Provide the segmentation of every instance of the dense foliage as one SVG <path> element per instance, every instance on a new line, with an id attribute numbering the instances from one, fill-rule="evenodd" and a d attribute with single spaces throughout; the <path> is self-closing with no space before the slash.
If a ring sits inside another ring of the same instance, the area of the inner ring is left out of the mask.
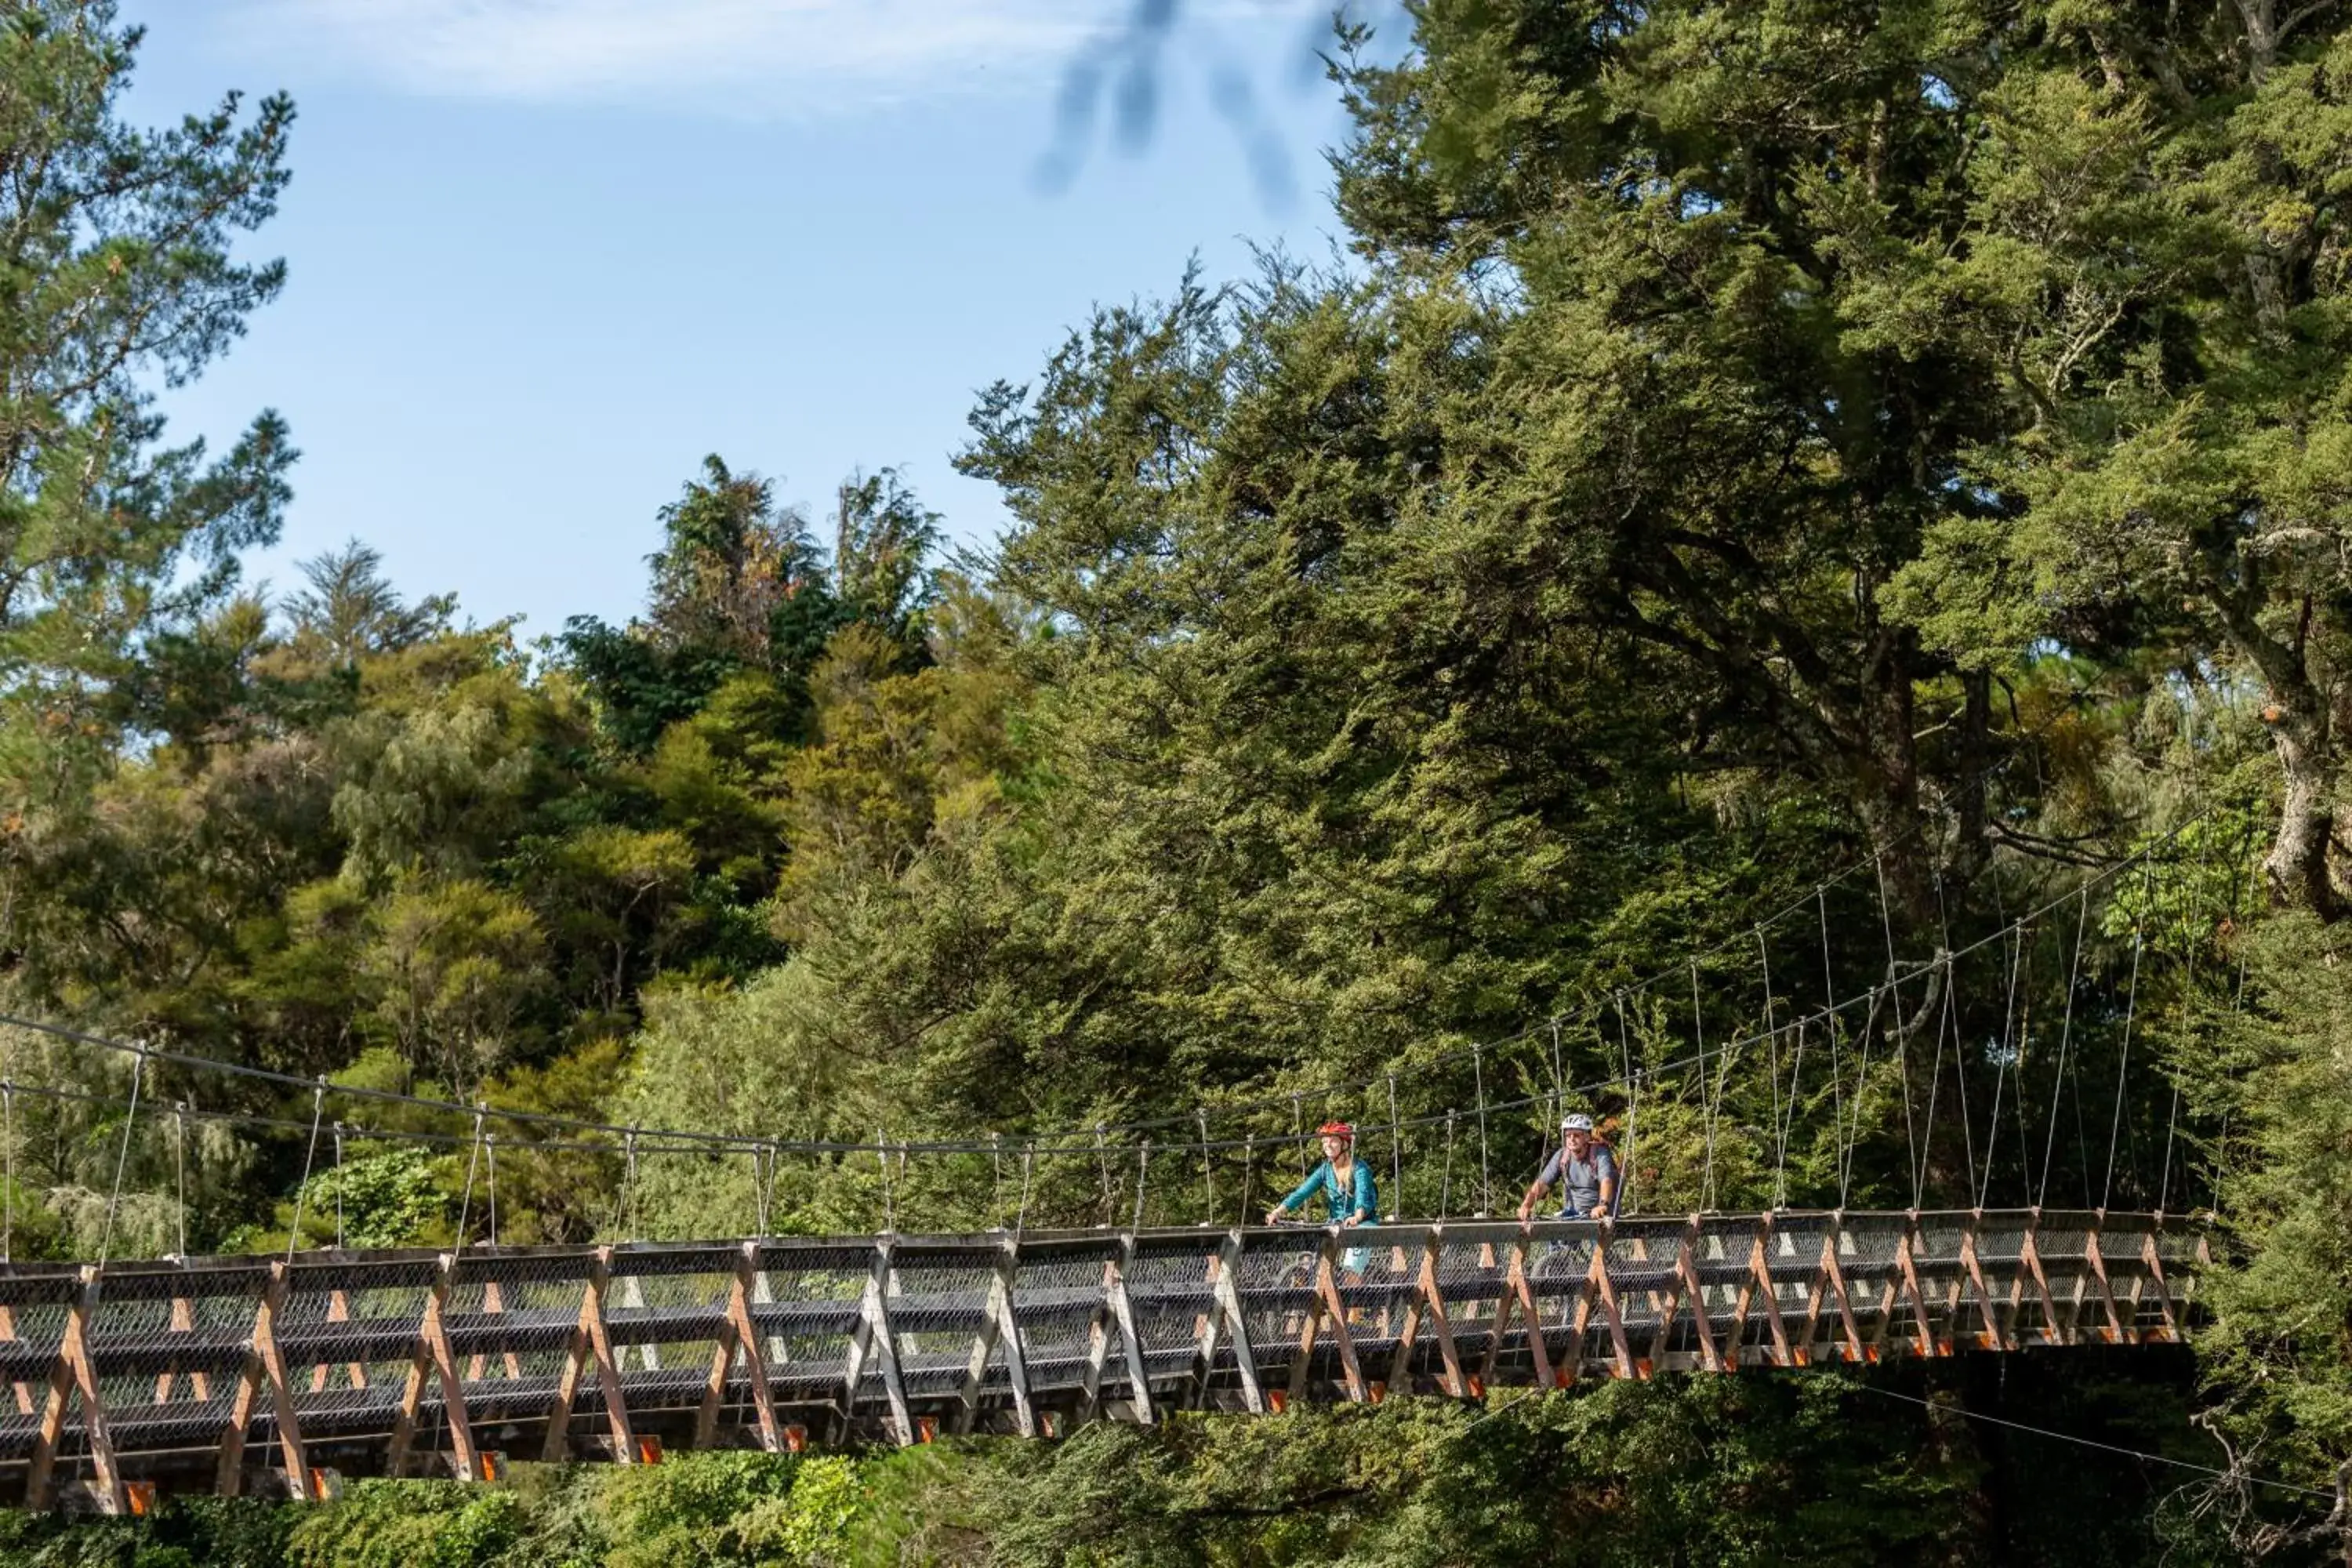
<path id="1" fill-rule="evenodd" d="M 1197 1218 L 1256 1212 L 1325 1115 L 1360 1118 L 1402 1214 L 1507 1207 L 1570 1084 L 1622 1121 L 1641 1206 L 2063 1203 L 2207 1211 L 2216 1228 L 2202 1387 L 2026 1365 L 1971 1396 L 2076 1431 L 2098 1398 L 2142 1400 L 2115 1430 L 2233 1470 L 2198 1494 L 2091 1497 L 2114 1561 L 2340 1551 L 2352 1513 L 2242 1484 L 2244 1467 L 2328 1493 L 2352 1460 L 2352 1198 L 2341 808 L 2352 642 L 2352 415 L 2345 377 L 2352 16 L 2321 3 L 1419 0 L 1395 58 L 1343 25 L 1331 66 L 1355 128 L 1332 162 L 1349 263 L 1176 280 L 1164 300 L 1098 310 L 1029 376 L 982 394 L 961 467 L 1000 486 L 1013 522 L 984 553 L 947 561 L 941 523 L 891 470 L 846 479 L 824 530 L 717 455 L 657 512 L 643 616 L 537 641 L 394 589 L 361 542 L 310 561 L 290 594 L 244 585 L 236 552 L 275 535 L 293 454 L 274 416 L 219 460 L 164 445 L 150 387 L 201 370 L 280 279 L 237 253 L 285 181 L 283 100 L 142 132 L 116 113 L 138 40 L 103 0 L 25 0 L 0 18 L 0 983 L 9 1012 L 284 1075 L 239 1080 L 16 1027 L 1 1032 L 6 1243 L 16 1254 L 442 1241 L 481 1221 L 472 1119 L 355 1091 L 853 1148 L 781 1158 L 531 1146 L 530 1123 L 500 1125 L 501 1238 Z M 1055 1449 L 541 1479 L 480 1498 L 373 1487 L 301 1524 L 200 1510 L 147 1534 L 19 1535 L 24 1552 L 284 1553 L 315 1563 L 521 1560 L 853 1560 L 844 1495 L 899 1500 L 890 1550 L 1005 1561 L 1541 1561 L 1570 1531 L 1597 1561 L 2027 1561 L 2085 1528 L 1990 1429 L 1800 1382 L 1612 1390 L 1480 1420 L 1449 1408 L 1084 1435 Z"/>

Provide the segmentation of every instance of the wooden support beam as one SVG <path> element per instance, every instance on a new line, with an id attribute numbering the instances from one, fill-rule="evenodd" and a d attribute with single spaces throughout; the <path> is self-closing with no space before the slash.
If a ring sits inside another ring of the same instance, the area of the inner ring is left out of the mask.
<path id="1" fill-rule="evenodd" d="M 19 1415 L 33 1415 L 36 1410 L 29 1385 L 22 1381 L 15 1381 L 11 1385 Z M 13 1306 L 0 1303 L 0 1342 L 14 1342 L 18 1340 Z"/>
<path id="2" fill-rule="evenodd" d="M 1534 1291 L 1528 1274 L 1528 1255 L 1532 1239 L 1524 1229 L 1509 1249 L 1504 1301 L 1516 1305 L 1526 1322 L 1534 1375 L 1538 1387 L 1551 1388 L 1558 1381 L 1549 1352 L 1540 1302 Z M 1507 1314 L 1498 1310 L 1493 1346 L 1498 1352 L 1503 1331 L 1507 1324 Z M 1491 1355 L 1487 1381 L 1493 1382 Z"/>
<path id="3" fill-rule="evenodd" d="M 1113 1329 L 1110 1305 L 1113 1284 L 1119 1272 L 1117 1259 L 1106 1261 L 1099 1297 L 1089 1314 L 1087 1332 L 1087 1350 L 1081 1384 L 1081 1402 L 1078 1418 L 1082 1421 L 1093 1419 L 1099 1409 L 1101 1384 L 1107 1368 L 1109 1342 Z"/>
<path id="4" fill-rule="evenodd" d="M 591 1321 L 601 1317 L 601 1294 L 609 1272 L 610 1248 L 599 1247 L 590 1276 L 583 1281 L 582 1303 L 546 1419 L 546 1433 L 541 1452 L 542 1463 L 562 1463 L 570 1454 L 570 1424 L 578 1394 L 593 1355 Z M 635 1456 L 615 1452 L 615 1462 L 627 1464 Z"/>
<path id="5" fill-rule="evenodd" d="M 1939 1342 L 1934 1331 L 1933 1322 L 1916 1269 L 1914 1246 L 1917 1234 L 1916 1212 L 1898 1246 L 1896 1258 L 1897 1278 L 1909 1292 L 1915 1315 L 1915 1337 L 1920 1355 L 1930 1358 L 1952 1352 L 1948 1339 Z"/>
<path id="6" fill-rule="evenodd" d="M 1842 1352 L 1844 1359 L 1854 1363 L 1868 1359 L 1853 1310 L 1851 1297 L 1839 1258 L 1838 1245 L 1843 1230 L 1843 1213 L 1834 1214 L 1823 1239 L 1819 1279 L 1806 1318 L 1805 1339 L 1808 1354 L 1815 1340 L 1816 1323 L 1823 1304 L 1834 1304 L 1844 1337 Z"/>
<path id="7" fill-rule="evenodd" d="M 1221 1300 L 1214 1289 L 1223 1263 L 1222 1248 L 1205 1258 L 1203 1279 L 1213 1293 L 1209 1307 L 1195 1315 L 1195 1348 L 1192 1375 L 1184 1397 L 1184 1407 L 1198 1410 L 1206 1406 L 1220 1347 L 1223 1321 Z"/>
<path id="8" fill-rule="evenodd" d="M 1340 1359 L 1344 1384 L 1350 1403 L 1364 1403 L 1370 1394 L 1360 1367 L 1348 1319 L 1348 1308 L 1339 1288 L 1340 1247 L 1336 1229 L 1325 1241 L 1318 1263 L 1318 1293 L 1332 1326 L 1333 1339 Z M 1439 1297 L 1433 1309 L 1441 1326 L 1441 1336 L 1450 1344 L 1450 1331 L 1444 1328 L 1443 1301 Z M 1433 1270 L 1429 1282 L 1433 1285 Z"/>
<path id="9" fill-rule="evenodd" d="M 1135 1237 L 1131 1232 L 1124 1239 L 1118 1261 L 1114 1266 L 1109 1286 L 1110 1310 L 1122 1339 L 1131 1387 L 1131 1407 L 1138 1423 L 1150 1426 L 1156 1421 L 1150 1384 L 1146 1348 L 1137 1324 L 1128 1281 L 1135 1253 Z"/>
<path id="10" fill-rule="evenodd" d="M 80 1289 L 69 1310 L 51 1376 L 28 1471 L 26 1507 L 37 1510 L 54 1502 L 54 1465 L 68 1407 L 78 1395 L 81 1409 L 83 1436 L 90 1455 L 100 1509 L 116 1516 L 128 1510 L 127 1495 L 110 1433 L 104 1400 L 89 1351 L 89 1328 L 100 1300 L 102 1269 L 89 1265 L 81 1269 Z"/>
<path id="11" fill-rule="evenodd" d="M 1230 1232 L 1220 1252 L 1220 1265 L 1213 1286 L 1220 1312 L 1225 1322 L 1229 1343 L 1242 1386 L 1245 1408 L 1252 1414 L 1264 1414 L 1266 1403 L 1236 1284 L 1246 1241 L 1239 1229 Z"/>
<path id="12" fill-rule="evenodd" d="M 1770 1343 L 1763 1348 L 1770 1364 L 1782 1368 L 1791 1364 L 1792 1357 L 1778 1300 L 1778 1290 L 1771 1278 L 1769 1258 L 1776 1217 L 1769 1211 L 1760 1215 L 1751 1238 L 1748 1271 L 1736 1300 L 1732 1337 L 1725 1359 L 1735 1368 L 1742 1363 L 1748 1323 L 1753 1306 L 1760 1295 Z"/>
<path id="13" fill-rule="evenodd" d="M 1426 1305 L 1426 1321 L 1435 1331 L 1446 1392 L 1454 1398 L 1468 1398 L 1469 1387 L 1453 1331 L 1450 1309 L 1443 1291 L 1438 1266 L 1443 1248 L 1442 1229 L 1433 1233 L 1431 1243 L 1423 1250 L 1418 1283 L 1420 1296 Z M 1338 1338 L 1349 1381 L 1351 1399 L 1361 1401 L 1361 1380 L 1356 1369 L 1351 1340 L 1347 1334 L 1343 1310 L 1339 1312 Z M 1338 1296 L 1330 1297 L 1337 1311 Z"/>
<path id="14" fill-rule="evenodd" d="M 1600 1220 L 1600 1237 L 1596 1242 L 1587 1286 L 1588 1297 L 1596 1295 L 1610 1333 L 1612 1349 L 1615 1358 L 1613 1374 L 1623 1379 L 1638 1379 L 1643 1372 L 1633 1353 L 1609 1264 L 1613 1229 L 1612 1221 Z M 1580 1316 L 1576 1327 L 1576 1338 L 1580 1346 L 1585 1323 Z"/>
<path id="15" fill-rule="evenodd" d="M 721 1321 L 715 1333 L 713 1352 L 706 1379 L 704 1393 L 698 1405 L 692 1445 L 698 1451 L 715 1447 L 718 1422 L 740 1340 L 739 1332 L 732 1320 Z"/>
<path id="16" fill-rule="evenodd" d="M 971 1346 L 955 1429 L 966 1434 L 973 1429 L 984 1390 L 987 1368 L 999 1348 L 1005 1352 L 1008 1380 L 1014 1402 L 1016 1424 L 1022 1436 L 1034 1436 L 1034 1422 L 1027 1385 L 1025 1362 L 1017 1319 L 1013 1316 L 1013 1295 L 1017 1279 L 1016 1242 L 1009 1239 L 985 1286 L 982 1325 Z M 1203 1315 L 1211 1323 L 1202 1331 L 1204 1336 L 1213 1332 L 1214 1310 Z"/>
<path id="17" fill-rule="evenodd" d="M 730 1286 L 729 1302 L 730 1321 L 750 1381 L 758 1431 L 764 1452 L 781 1452 L 783 1443 L 782 1426 L 777 1415 L 766 1357 L 751 1310 L 759 1242 L 744 1242 Z"/>
<path id="18" fill-rule="evenodd" d="M 1556 1365 L 1554 1382 L 1563 1389 L 1581 1375 L 1585 1355 L 1585 1340 L 1597 1299 L 1597 1280 L 1601 1274 L 1606 1236 L 1595 1240 L 1591 1258 L 1565 1310 L 1569 1327 Z"/>
<path id="19" fill-rule="evenodd" d="M 2015 1347 L 2008 1326 L 2003 1323 L 1984 1274 L 1976 1243 L 1979 1215 L 1972 1214 L 1961 1238 L 1960 1256 L 1966 1279 L 1973 1287 L 1985 1323 L 1986 1348 L 2005 1352 Z M 1956 1313 L 1952 1331 L 1957 1336 L 1958 1320 Z"/>
<path id="20" fill-rule="evenodd" d="M 2073 1343 L 2071 1326 L 2061 1315 L 2040 1253 L 2037 1236 L 2041 1212 L 2036 1208 L 2029 1216 L 2025 1232 L 2021 1239 L 2019 1278 L 2012 1293 L 2021 1291 L 2025 1280 L 2030 1279 L 2035 1287 L 2042 1308 L 2043 1320 L 2042 1334 L 2045 1344 L 2062 1345 Z"/>
<path id="21" fill-rule="evenodd" d="M 287 1267 L 283 1260 L 273 1262 L 253 1331 L 253 1352 L 258 1356 L 271 1402 L 273 1419 L 292 1495 L 299 1500 L 313 1500 L 307 1458 L 284 1357 L 276 1337 L 276 1323 L 289 1290 Z"/>
<path id="22" fill-rule="evenodd" d="M 2160 1342 L 2176 1342 L 2180 1337 L 2179 1325 L 2165 1272 L 2156 1233 L 2152 1230 L 2144 1234 L 2142 1239 L 2142 1258 L 2156 1289 L 2162 1321 L 2160 1328 L 2150 1330 L 2146 1337 L 2156 1339 Z"/>
<path id="23" fill-rule="evenodd" d="M 428 1373 L 436 1377 L 443 1391 L 445 1415 L 450 1431 L 456 1468 L 461 1479 L 480 1480 L 482 1474 L 465 1402 L 463 1381 L 447 1337 L 445 1322 L 447 1300 L 455 1283 L 458 1254 L 443 1254 L 424 1312 L 391 1443 L 386 1473 L 399 1475 L 414 1439 L 424 1385 Z"/>
<path id="24" fill-rule="evenodd" d="M 1702 1215 L 1693 1215 L 1686 1226 L 1677 1263 L 1682 1292 L 1688 1301 L 1699 1346 L 1702 1366 L 1708 1371 L 1722 1372 L 1733 1369 L 1717 1347 L 1706 1296 L 1706 1288 L 1699 1271 L 1705 1232 Z"/>
<path id="25" fill-rule="evenodd" d="M 877 1244 L 862 1302 L 860 1331 L 854 1335 L 845 1377 L 845 1414 L 854 1415 L 855 1401 L 868 1363 L 877 1366 L 885 1387 L 893 1436 L 901 1447 L 914 1445 L 919 1434 L 908 1403 L 895 1335 L 889 1321 L 887 1300 L 892 1280 L 893 1243 L 887 1237 Z"/>
<path id="26" fill-rule="evenodd" d="M 2101 1331 L 2103 1339 L 2109 1343 L 2122 1342 L 2131 1327 L 2124 1319 L 2112 1290 L 2101 1246 L 2101 1231 L 2105 1215 L 2103 1210 L 2096 1212 L 2094 1222 L 2086 1233 L 2084 1257 L 2100 1299 L 2108 1316 L 2108 1324 Z"/>
<path id="27" fill-rule="evenodd" d="M 195 1330 L 193 1301 L 185 1296 L 173 1296 L 170 1305 L 167 1334 L 190 1334 Z M 157 1376 L 154 1401 L 158 1405 L 169 1403 L 177 1382 L 178 1365 L 176 1362 Z M 199 1402 L 209 1400 L 209 1375 L 202 1371 L 189 1374 L 193 1397 Z"/>

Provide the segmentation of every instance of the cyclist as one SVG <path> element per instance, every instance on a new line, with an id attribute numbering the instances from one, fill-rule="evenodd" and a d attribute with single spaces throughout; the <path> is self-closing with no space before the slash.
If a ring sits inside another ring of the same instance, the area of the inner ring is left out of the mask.
<path id="1" fill-rule="evenodd" d="M 1273 1225 L 1321 1194 L 1327 1201 L 1331 1222 L 1349 1227 L 1378 1219 L 1378 1198 L 1373 1176 L 1367 1163 L 1355 1158 L 1353 1151 L 1354 1127 L 1345 1121 L 1331 1121 L 1318 1129 L 1326 1160 L 1300 1185 L 1266 1214 L 1266 1224 Z"/>
<path id="2" fill-rule="evenodd" d="M 1556 1183 L 1561 1186 L 1563 1202 L 1559 1215 L 1565 1218 L 1595 1218 L 1614 1216 L 1618 1194 L 1619 1174 L 1614 1153 L 1604 1144 L 1596 1142 L 1591 1117 L 1581 1113 L 1569 1113 L 1560 1121 L 1561 1145 L 1528 1188 L 1517 1213 L 1523 1222 L 1531 1218 L 1538 1205 Z"/>

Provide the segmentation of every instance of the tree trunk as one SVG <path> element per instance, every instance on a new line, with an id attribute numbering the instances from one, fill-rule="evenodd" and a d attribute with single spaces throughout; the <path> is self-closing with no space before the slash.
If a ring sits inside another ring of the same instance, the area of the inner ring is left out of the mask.
<path id="1" fill-rule="evenodd" d="M 2284 640 L 2263 628 L 2256 612 L 2263 593 L 2257 563 L 2249 563 L 2242 589 L 2219 588 L 2210 598 L 2229 637 L 2262 675 L 2269 699 L 2263 711 L 2282 767 L 2286 792 L 2276 836 L 2264 865 L 2270 900 L 2275 907 L 2306 909 L 2329 921 L 2340 912 L 2327 864 L 2333 830 L 2332 805 L 2339 770 L 2328 703 L 2310 671 L 2305 645 L 2314 605 L 2307 595 L 2294 636 Z"/>
<path id="2" fill-rule="evenodd" d="M 2264 863 L 2270 899 L 2276 907 L 2307 909 L 2330 921 L 2339 912 L 2328 865 L 2336 768 L 2324 720 L 2315 727 L 2299 721 L 2282 703 L 2271 710 L 2280 715 L 2272 727 L 2286 786 L 2277 835 Z"/>

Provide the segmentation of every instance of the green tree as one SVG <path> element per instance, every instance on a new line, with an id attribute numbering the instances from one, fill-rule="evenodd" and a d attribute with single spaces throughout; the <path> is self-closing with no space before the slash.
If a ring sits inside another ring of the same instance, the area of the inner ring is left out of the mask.
<path id="1" fill-rule="evenodd" d="M 142 131 L 119 117 L 140 39 L 108 0 L 42 0 L 12 7 L 0 22 L 0 181 L 12 192 L 0 229 L 0 274 L 7 279 L 0 346 L 0 873 L 12 878 L 47 818 L 75 811 L 104 761 L 114 729 L 106 700 L 145 635 L 186 618 L 235 578 L 236 551 L 275 538 L 292 452 L 278 417 L 267 413 L 217 461 L 199 443 L 164 447 L 152 387 L 194 377 L 240 332 L 247 316 L 280 289 L 283 266 L 238 260 L 236 242 L 271 216 L 283 184 L 291 101 L 272 96 L 247 115 L 236 95 L 168 131 Z"/>

